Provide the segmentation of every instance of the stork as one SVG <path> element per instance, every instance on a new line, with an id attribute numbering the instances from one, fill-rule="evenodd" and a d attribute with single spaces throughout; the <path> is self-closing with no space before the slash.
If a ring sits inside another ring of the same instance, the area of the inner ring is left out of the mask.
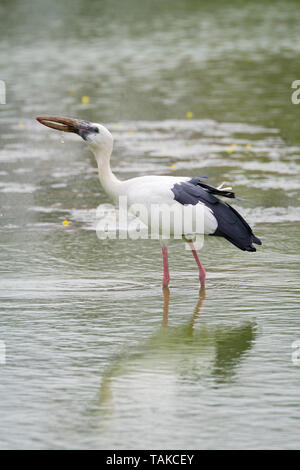
<path id="1" fill-rule="evenodd" d="M 57 130 L 76 133 L 86 142 L 96 158 L 100 182 L 108 196 L 117 204 L 120 196 L 126 196 L 129 206 L 138 203 L 143 204 L 148 207 L 154 204 L 158 205 L 175 205 L 175 207 L 186 209 L 191 208 L 195 209 L 200 207 L 203 215 L 203 224 L 202 228 L 203 234 L 223 237 L 241 250 L 251 252 L 257 251 L 253 244 L 262 245 L 261 241 L 253 233 L 251 228 L 240 214 L 231 206 L 216 196 L 235 198 L 235 194 L 230 190 L 233 188 L 214 187 L 202 181 L 202 178 L 194 177 L 183 177 L 151 175 L 132 178 L 124 181 L 119 180 L 111 170 L 110 159 L 113 148 L 113 137 L 106 127 L 97 123 L 67 117 L 45 116 L 37 116 L 37 121 L 44 125 Z M 182 232 L 182 236 L 189 245 L 198 267 L 200 286 L 205 288 L 206 272 L 200 261 L 191 233 Z M 167 241 L 161 238 L 163 265 L 163 287 L 167 287 L 170 280 L 168 261 Z"/>

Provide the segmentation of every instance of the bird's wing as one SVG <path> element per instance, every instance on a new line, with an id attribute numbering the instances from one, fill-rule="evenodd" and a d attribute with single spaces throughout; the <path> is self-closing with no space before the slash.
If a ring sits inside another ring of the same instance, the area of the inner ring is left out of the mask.
<path id="1" fill-rule="evenodd" d="M 195 177 L 189 180 L 189 182 L 194 185 L 197 186 L 201 187 L 205 189 L 210 193 L 216 195 L 229 198 L 235 198 L 235 194 L 231 189 L 233 188 L 223 188 L 223 183 L 218 187 L 217 188 L 204 182 L 199 177 Z"/>
<path id="2" fill-rule="evenodd" d="M 219 236 L 223 237 L 242 250 L 251 251 L 256 251 L 252 243 L 261 245 L 261 241 L 254 235 L 250 227 L 240 214 L 232 207 L 216 197 L 214 194 L 220 194 L 224 195 L 221 190 L 201 182 L 199 178 L 192 178 L 191 180 L 174 184 L 171 190 L 174 194 L 174 199 L 184 205 L 195 205 L 200 202 L 210 209 L 217 222 L 217 228 L 211 235 Z M 233 192 L 233 196 L 227 194 L 227 197 L 235 197 Z"/>

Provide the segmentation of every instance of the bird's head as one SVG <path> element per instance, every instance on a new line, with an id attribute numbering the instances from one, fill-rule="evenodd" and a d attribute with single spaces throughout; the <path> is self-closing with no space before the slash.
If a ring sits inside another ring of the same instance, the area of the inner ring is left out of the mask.
<path id="1" fill-rule="evenodd" d="M 58 130 L 66 132 L 72 132 L 77 134 L 84 139 L 84 140 L 89 146 L 95 155 L 98 162 L 98 160 L 102 157 L 111 155 L 113 144 L 113 138 L 110 132 L 103 125 L 96 123 L 92 123 L 88 121 L 75 119 L 71 118 L 51 116 L 36 116 L 37 121 L 46 126 Z"/>

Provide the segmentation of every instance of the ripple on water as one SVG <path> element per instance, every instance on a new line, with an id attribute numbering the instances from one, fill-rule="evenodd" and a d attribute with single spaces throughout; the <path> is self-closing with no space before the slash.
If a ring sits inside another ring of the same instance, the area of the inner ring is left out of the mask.
<path id="1" fill-rule="evenodd" d="M 31 193 L 35 192 L 38 188 L 37 186 L 30 184 L 21 183 L 15 182 L 0 182 L 0 192 L 5 193 Z"/>

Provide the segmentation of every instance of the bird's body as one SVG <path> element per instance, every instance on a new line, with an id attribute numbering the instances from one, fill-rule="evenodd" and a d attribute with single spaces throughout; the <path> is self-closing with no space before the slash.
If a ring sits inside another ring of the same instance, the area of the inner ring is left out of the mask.
<path id="1" fill-rule="evenodd" d="M 183 220 L 189 217 L 194 218 L 200 205 L 203 212 L 203 224 L 198 224 L 199 231 L 193 230 L 194 234 L 212 235 L 217 229 L 218 223 L 211 209 L 205 205 L 205 203 L 199 199 L 192 204 L 186 204 L 176 199 L 178 193 L 177 188 L 182 188 L 182 191 L 193 178 L 187 177 L 164 176 L 152 175 L 133 178 L 122 182 L 121 181 L 114 199 L 117 204 L 119 196 L 126 196 L 129 210 L 132 208 L 131 212 L 135 215 L 139 212 L 139 217 L 143 223 L 147 225 L 151 232 L 151 207 L 158 212 L 163 212 L 163 208 L 171 207 L 180 214 Z M 174 221 L 171 217 L 169 228 L 169 235 L 174 236 L 176 231 L 174 227 Z M 148 209 L 145 211 L 146 219 L 143 211 L 136 211 L 137 204 Z M 188 235 L 183 230 L 181 235 Z M 190 236 L 191 231 L 187 232 Z"/>
<path id="2" fill-rule="evenodd" d="M 202 178 L 152 175 L 132 178 L 124 181 L 119 180 L 113 173 L 110 166 L 110 158 L 113 147 L 113 139 L 109 131 L 103 125 L 67 118 L 59 118 L 51 116 L 37 117 L 39 122 L 53 128 L 79 134 L 89 145 L 96 158 L 99 174 L 99 179 L 108 196 L 118 205 L 120 198 L 125 198 L 129 210 L 146 224 L 151 232 L 154 227 L 161 237 L 164 271 L 163 286 L 169 285 L 169 274 L 166 239 L 178 234 L 188 241 L 198 266 L 201 285 L 205 284 L 205 271 L 200 262 L 191 237 L 198 234 L 223 237 L 240 249 L 246 251 L 257 251 L 252 243 L 261 244 L 260 240 L 254 235 L 250 227 L 240 214 L 231 206 L 216 196 L 221 196 L 233 199 L 235 196 L 231 189 L 220 186 L 216 188 L 204 182 Z M 162 219 L 158 224 L 156 220 L 154 225 L 152 214 L 156 218 L 157 213 L 162 213 Z M 166 217 L 169 207 L 173 210 L 170 217 Z M 177 225 L 180 218 L 181 225 Z"/>

